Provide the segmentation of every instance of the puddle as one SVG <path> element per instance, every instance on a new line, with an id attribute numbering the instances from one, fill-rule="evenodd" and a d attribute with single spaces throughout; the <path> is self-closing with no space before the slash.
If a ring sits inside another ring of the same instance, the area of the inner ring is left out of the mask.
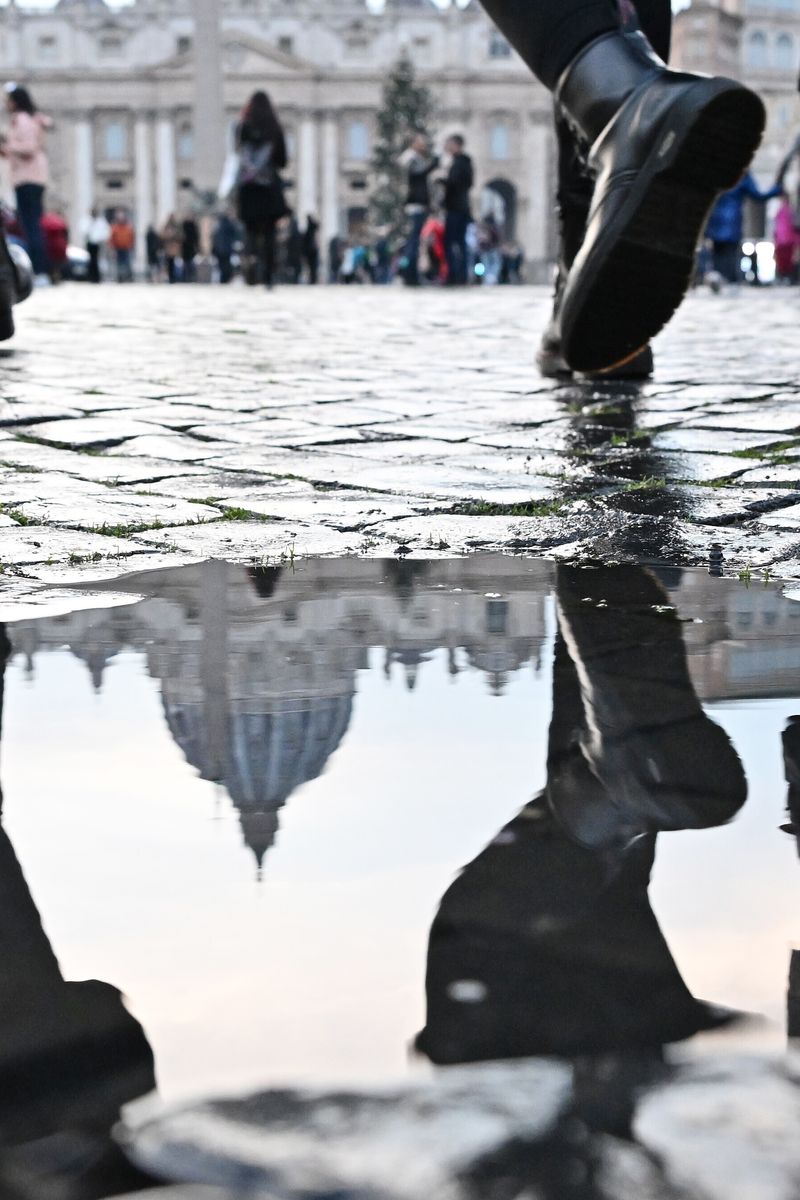
<path id="1" fill-rule="evenodd" d="M 612 1054 L 621 1062 L 754 1051 L 776 1056 L 800 1030 L 800 966 L 786 994 L 800 927 L 795 825 L 800 819 L 800 608 L 774 585 L 744 584 L 698 572 L 559 568 L 541 561 L 489 556 L 430 563 L 326 560 L 266 571 L 215 563 L 130 577 L 109 587 L 109 604 L 8 624 L 2 740 L 3 828 L 0 832 L 0 1080 L 0 1133 L 6 1148 L 66 1130 L 110 1129 L 124 1104 L 153 1090 L 168 1104 L 283 1085 L 386 1087 L 441 1075 L 437 1066 L 545 1056 L 576 1060 Z"/>

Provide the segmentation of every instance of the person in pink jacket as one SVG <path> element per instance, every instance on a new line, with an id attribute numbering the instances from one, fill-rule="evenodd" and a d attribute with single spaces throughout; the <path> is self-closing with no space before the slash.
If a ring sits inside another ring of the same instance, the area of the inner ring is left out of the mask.
<path id="1" fill-rule="evenodd" d="M 7 84 L 6 89 L 6 103 L 10 118 L 9 128 L 0 145 L 0 152 L 9 162 L 11 181 L 15 191 L 18 216 L 24 232 L 28 250 L 37 280 L 47 278 L 49 267 L 44 240 L 40 225 L 44 207 L 44 194 L 48 179 L 48 162 L 44 146 L 45 132 L 52 123 L 37 110 L 28 89 L 16 84 Z"/>

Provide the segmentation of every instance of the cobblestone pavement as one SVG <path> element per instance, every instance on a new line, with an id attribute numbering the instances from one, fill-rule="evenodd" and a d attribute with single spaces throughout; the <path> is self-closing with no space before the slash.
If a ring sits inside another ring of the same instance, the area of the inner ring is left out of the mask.
<path id="1" fill-rule="evenodd" d="M 641 557 L 686 565 L 723 557 L 725 570 L 792 579 L 800 577 L 800 349 L 797 338 L 799 296 L 787 290 L 743 290 L 737 295 L 695 294 L 658 342 L 656 379 L 640 387 L 592 383 L 552 384 L 537 377 L 532 356 L 549 304 L 545 289 L 477 289 L 464 294 L 369 288 L 286 288 L 270 294 L 233 288 L 68 285 L 37 294 L 17 311 L 18 335 L 0 363 L 0 563 L 5 594 L 29 591 L 36 582 L 65 583 L 209 556 L 264 561 L 314 554 L 452 553 L 478 547 L 504 548 L 578 560 Z"/>

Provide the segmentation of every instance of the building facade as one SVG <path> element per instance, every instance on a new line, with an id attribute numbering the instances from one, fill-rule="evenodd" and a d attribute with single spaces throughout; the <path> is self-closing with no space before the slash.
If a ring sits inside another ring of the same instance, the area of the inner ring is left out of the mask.
<path id="1" fill-rule="evenodd" d="M 361 220 L 368 202 L 370 159 L 383 81 L 403 50 L 412 58 L 421 80 L 431 86 L 438 104 L 437 136 L 462 131 L 476 163 L 475 209 L 505 206 L 509 226 L 525 248 L 534 276 L 544 274 L 553 246 L 551 102 L 476 4 L 443 10 L 429 0 L 388 0 L 379 13 L 360 0 L 137 0 L 125 8 L 111 8 L 102 0 L 60 0 L 52 9 L 28 9 L 12 0 L 0 12 L 0 69 L 7 78 L 30 84 L 38 104 L 57 121 L 50 143 L 52 162 L 51 200 L 61 203 L 74 227 L 94 203 L 104 208 L 122 204 L 132 209 L 139 232 L 193 206 L 197 188 L 208 188 L 221 172 L 227 138 L 245 101 L 256 87 L 269 90 L 287 129 L 290 153 L 289 201 L 299 214 L 318 213 L 326 240 Z M 215 60 L 219 63 L 223 119 L 215 123 L 207 98 L 216 91 Z"/>

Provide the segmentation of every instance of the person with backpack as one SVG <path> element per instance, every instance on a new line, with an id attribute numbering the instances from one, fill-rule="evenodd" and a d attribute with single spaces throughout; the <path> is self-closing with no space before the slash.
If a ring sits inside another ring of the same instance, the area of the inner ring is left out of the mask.
<path id="1" fill-rule="evenodd" d="M 268 289 L 272 287 L 275 269 L 276 224 L 288 213 L 280 171 L 287 166 L 286 144 L 283 129 L 266 92 L 258 90 L 254 93 L 244 110 L 236 134 L 236 144 L 239 160 L 236 183 L 238 198 L 238 216 L 246 232 L 245 249 L 249 260 L 246 276 L 249 283 L 256 283 L 256 265 L 260 256 L 263 282 Z"/>

